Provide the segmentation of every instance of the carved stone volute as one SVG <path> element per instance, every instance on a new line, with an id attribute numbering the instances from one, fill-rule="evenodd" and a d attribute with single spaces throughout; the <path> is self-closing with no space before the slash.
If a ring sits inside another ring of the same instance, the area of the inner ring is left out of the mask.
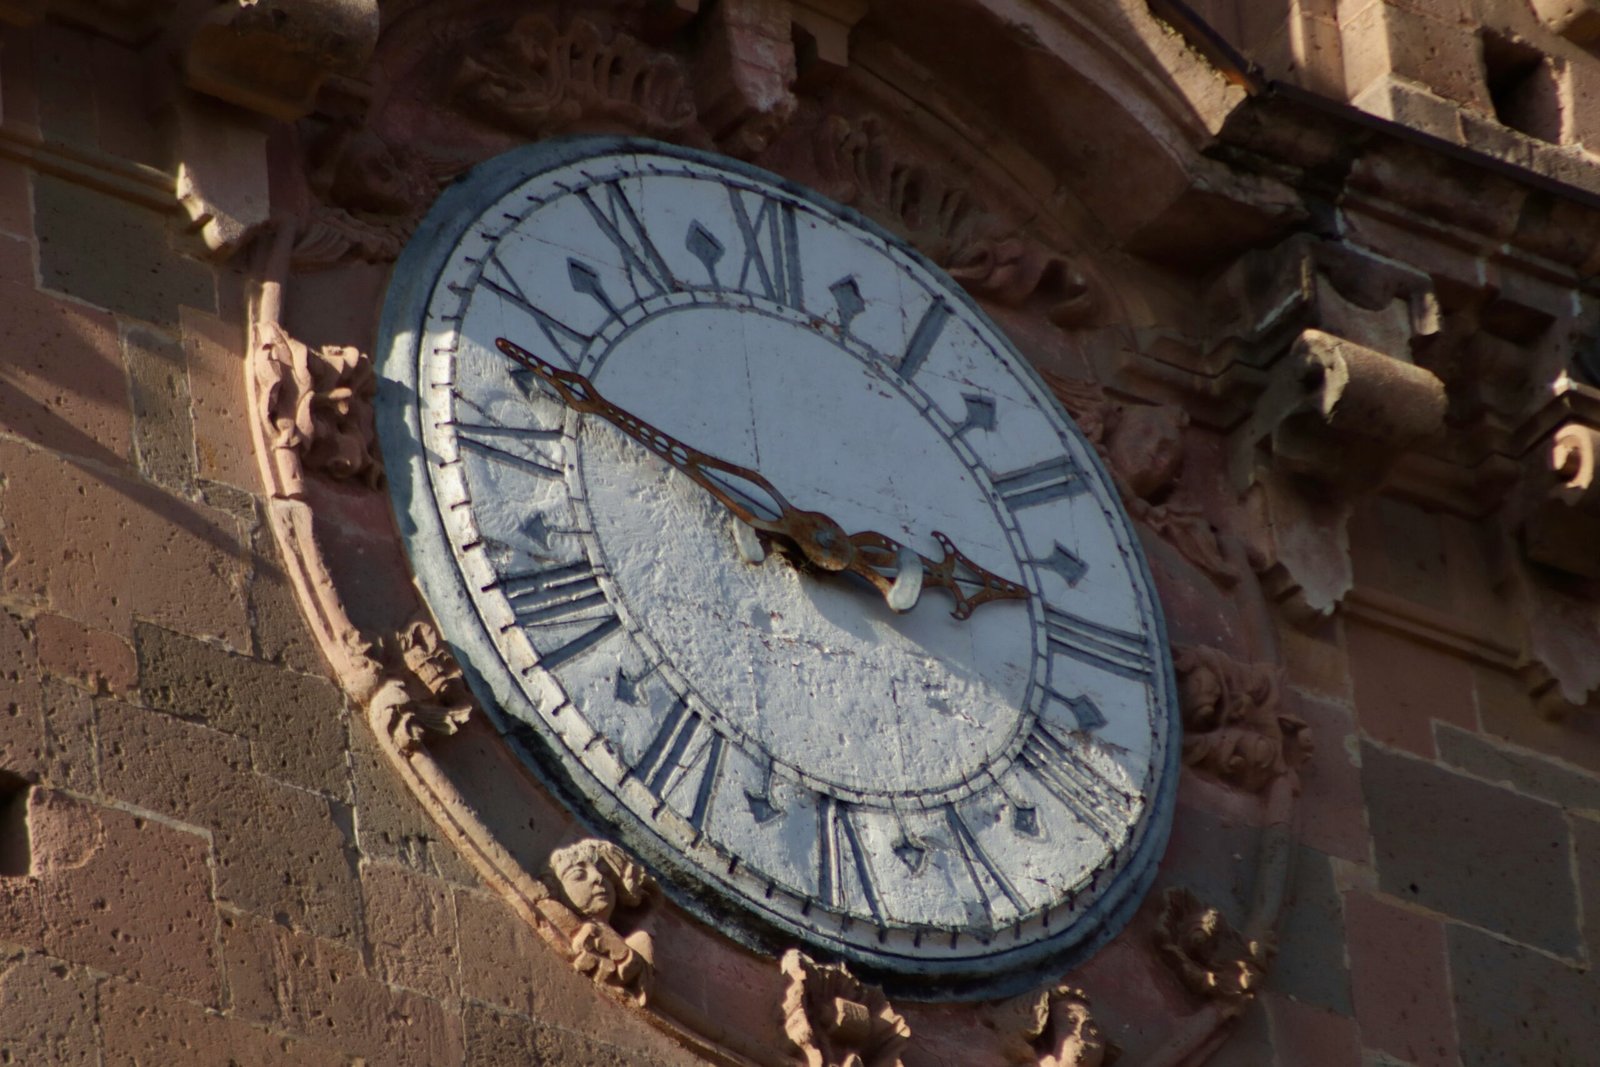
<path id="1" fill-rule="evenodd" d="M 901 1067 L 900 1052 L 910 1040 L 910 1028 L 877 986 L 864 985 L 842 965 L 820 964 L 796 949 L 786 951 L 780 965 L 787 982 L 783 1003 L 784 1031 L 807 1067 Z"/>

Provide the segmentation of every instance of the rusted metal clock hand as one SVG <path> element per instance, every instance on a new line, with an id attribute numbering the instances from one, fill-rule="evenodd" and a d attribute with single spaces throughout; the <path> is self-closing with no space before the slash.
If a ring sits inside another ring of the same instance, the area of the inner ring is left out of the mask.
<path id="1" fill-rule="evenodd" d="M 542 380 L 573 410 L 600 416 L 689 477 L 748 527 L 783 538 L 794 545 L 808 562 L 822 570 L 852 572 L 879 589 L 892 609 L 903 612 L 915 605 L 922 589 L 933 587 L 945 590 L 955 602 L 953 617 L 966 620 L 979 605 L 997 599 L 1027 599 L 1028 589 L 986 570 L 961 553 L 944 533 L 932 532 L 945 554 L 939 561 L 922 555 L 885 535 L 871 531 L 847 534 L 841 525 L 824 514 L 795 507 L 759 472 L 730 463 L 690 447 L 603 398 L 584 375 L 555 366 L 503 337 L 495 339 L 500 352 Z"/>

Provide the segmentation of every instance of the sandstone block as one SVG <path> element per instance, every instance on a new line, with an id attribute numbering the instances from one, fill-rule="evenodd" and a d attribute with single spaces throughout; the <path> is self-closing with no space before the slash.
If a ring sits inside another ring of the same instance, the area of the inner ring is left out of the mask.
<path id="1" fill-rule="evenodd" d="M 124 340 L 134 420 L 134 444 L 140 470 L 149 479 L 185 496 L 193 495 L 195 471 L 191 406 L 184 350 L 174 336 L 137 326 L 126 330 Z"/>
<path id="2" fill-rule="evenodd" d="M 476 1067 L 553 1067 L 558 1064 L 582 1064 L 586 1067 L 663 1067 L 703 1063 L 685 1051 L 663 1058 L 629 1049 L 619 1049 L 587 1037 L 522 1017 L 504 1014 L 481 1005 L 467 1004 L 464 1017 L 467 1060 Z"/>
<path id="3" fill-rule="evenodd" d="M 59 960 L 33 954 L 0 952 L 0 1004 L 5 1005 L 4 1024 L 0 1026 L 0 1064 L 48 1064 L 54 1067 L 99 1067 L 98 1040 L 95 1030 L 97 1002 L 96 980 L 80 968 Z"/>
<path id="4" fill-rule="evenodd" d="M 1600 1032 L 1600 989 L 1592 976 L 1535 951 L 1507 943 L 1468 927 L 1449 924 L 1446 929 L 1462 1067 L 1504 1067 L 1508 1064 L 1579 1064 L 1592 1058 L 1594 1035 Z"/>
<path id="5" fill-rule="evenodd" d="M 1343 1067 L 1361 1062 L 1361 1040 L 1356 1021 L 1345 1015 L 1300 1002 L 1293 998 L 1268 994 L 1262 998 L 1262 1005 L 1269 1016 L 1277 1062 L 1287 1067 Z"/>
<path id="6" fill-rule="evenodd" d="M 52 954 L 205 1003 L 216 1002 L 219 985 L 215 947 L 215 924 L 206 839 L 123 811 L 102 807 L 57 792 L 35 789 L 29 813 L 45 947 Z"/>
<path id="7" fill-rule="evenodd" d="M 1508 784 L 1522 793 L 1548 801 L 1567 809 L 1600 813 L 1600 776 L 1586 774 L 1530 752 L 1498 743 L 1480 734 L 1443 724 L 1436 724 L 1435 731 L 1441 759 L 1455 768 L 1487 781 Z"/>
<path id="8" fill-rule="evenodd" d="M 0 577 L 4 594 L 40 602 L 95 629 L 131 635 L 133 615 L 238 643 L 246 638 L 246 619 L 240 595 L 242 549 L 236 520 L 212 509 L 172 498 L 139 482 L 124 481 L 103 471 L 92 472 L 13 443 L 0 442 L 0 469 L 7 473 L 0 504 L 11 561 Z"/>
<path id="9" fill-rule="evenodd" d="M 137 680 L 137 667 L 132 647 L 125 639 L 111 632 L 90 628 L 68 617 L 43 612 L 34 619 L 34 628 L 38 644 L 40 665 L 48 673 L 74 682 L 92 692 L 126 693 L 133 689 Z"/>
<path id="10" fill-rule="evenodd" d="M 103 308 L 164 327 L 178 326 L 181 305 L 212 311 L 217 306 L 211 270 L 169 249 L 167 237 L 168 217 L 43 173 L 34 179 L 34 228 L 39 237 L 41 282 L 44 287 L 63 292 Z"/>
<path id="11" fill-rule="evenodd" d="M 449 844 L 440 839 L 439 832 L 384 758 L 369 730 L 362 725 L 351 729 L 351 770 L 356 801 L 358 845 L 364 858 L 399 862 L 419 872 L 436 875 L 461 884 L 476 885 L 478 879 L 472 868 Z"/>
<path id="12" fill-rule="evenodd" d="M 219 1063 L 237 1067 L 349 1067 L 350 1058 L 335 1050 L 276 1034 L 244 1022 L 206 1011 L 203 1006 L 127 982 L 107 982 L 102 998 L 101 1022 L 106 1053 L 104 1067 L 146 1067 L 152 1063 L 168 1067 L 216 1067 Z"/>
<path id="13" fill-rule="evenodd" d="M 1450 999 L 1443 923 L 1362 892 L 1351 892 L 1344 898 L 1355 1006 L 1365 1044 L 1420 1067 L 1446 1067 L 1457 1062 L 1458 1049 Z"/>
<path id="14" fill-rule="evenodd" d="M 241 738 L 140 707 L 111 700 L 100 701 L 97 710 L 98 762 L 102 787 L 109 796 L 188 822 L 210 827 L 220 798 L 250 774 L 248 744 Z"/>
<path id="15" fill-rule="evenodd" d="M 411 989 L 442 1001 L 454 997 L 458 983 L 457 956 L 457 934 L 452 895 L 443 883 L 398 866 L 368 863 L 361 870 L 362 893 L 365 906 L 365 928 L 377 977 L 390 985 Z"/>
<path id="16" fill-rule="evenodd" d="M 1362 864 L 1368 860 L 1368 840 L 1363 812 L 1359 769 L 1355 763 L 1354 750 L 1356 731 L 1352 713 L 1345 706 L 1289 690 L 1286 696 L 1286 709 L 1308 722 L 1315 744 L 1307 766 L 1301 771 L 1302 799 L 1299 808 L 1299 832 L 1304 842 L 1320 852 Z"/>
<path id="17" fill-rule="evenodd" d="M 33 290 L 30 284 L 0 283 L 0 349 L 6 353 L 6 371 L 0 382 L 0 429 L 56 451 L 91 458 L 113 467 L 125 463 L 129 454 L 132 425 L 125 374 L 118 347 L 116 329 L 111 316 L 97 310 L 80 307 Z"/>
<path id="18" fill-rule="evenodd" d="M 350 938 L 359 928 L 359 898 L 347 809 L 323 796 L 254 775 L 235 778 L 224 794 L 213 798 L 204 815 L 215 837 L 215 874 L 218 898 L 246 910 L 335 938 Z"/>
<path id="19" fill-rule="evenodd" d="M 1436 11 L 1420 12 L 1409 7 L 1383 1 L 1366 8 L 1343 25 L 1346 85 L 1353 98 L 1388 72 L 1413 81 L 1460 105 L 1492 115 L 1478 38 L 1471 24 L 1446 19 Z"/>
<path id="20" fill-rule="evenodd" d="M 302 1030 L 316 1011 L 314 998 L 321 996 L 321 986 L 306 987 L 306 980 L 311 976 L 334 983 L 364 973 L 361 957 L 355 948 L 318 938 L 314 934 L 293 930 L 277 922 L 224 906 L 219 909 L 221 954 L 226 975 L 228 1012 L 238 1017 L 283 1028 Z"/>
<path id="21" fill-rule="evenodd" d="M 1347 620 L 1345 631 L 1358 720 L 1364 733 L 1377 740 L 1427 756 L 1434 755 L 1433 720 L 1445 721 L 1470 729 L 1476 722 L 1471 666 L 1455 656 L 1392 635 L 1383 631 Z"/>
<path id="22" fill-rule="evenodd" d="M 1380 889 L 1400 900 L 1420 904 L 1546 951 L 1573 956 L 1579 949 L 1577 902 L 1571 867 L 1571 840 L 1559 808 L 1446 770 L 1428 762 L 1388 752 L 1368 743 L 1362 750 L 1362 778 L 1373 836 Z"/>
<path id="23" fill-rule="evenodd" d="M 1310 848 L 1298 847 L 1293 857 L 1289 893 L 1278 931 L 1278 954 L 1266 980 L 1269 987 L 1298 1001 L 1347 1017 L 1352 1014 L 1349 974 L 1346 965 L 1344 918 L 1328 857 Z"/>
<path id="24" fill-rule="evenodd" d="M 83 689 L 57 679 L 46 679 L 43 684 L 44 748 L 44 780 L 52 785 L 92 795 L 98 788 L 98 777 L 94 757 L 94 700 Z"/>
<path id="25" fill-rule="evenodd" d="M 247 490 L 257 489 L 259 478 L 248 429 L 249 414 L 245 392 L 244 359 L 245 338 L 240 325 L 192 308 L 180 308 L 182 341 L 186 354 L 197 472 L 200 478 Z"/>
<path id="26" fill-rule="evenodd" d="M 349 794 L 345 763 L 345 698 L 328 682 L 227 651 L 164 628 L 140 623 L 134 630 L 140 666 L 139 694 L 146 703 L 250 739 L 254 765 L 262 774 L 343 798 Z"/>
<path id="27" fill-rule="evenodd" d="M 19 620 L 8 612 L 0 611 L 0 775 L 17 779 L 36 780 L 44 768 L 46 744 L 42 711 L 43 695 L 39 682 L 34 642 Z"/>

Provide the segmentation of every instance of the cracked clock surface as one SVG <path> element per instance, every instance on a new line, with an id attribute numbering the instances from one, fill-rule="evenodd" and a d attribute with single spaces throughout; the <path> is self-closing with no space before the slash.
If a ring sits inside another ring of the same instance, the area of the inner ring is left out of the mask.
<path id="1" fill-rule="evenodd" d="M 585 138 L 540 143 L 487 162 L 440 198 L 396 267 L 381 331 L 380 430 L 391 486 L 420 588 L 495 724 L 583 818 L 635 849 L 685 908 L 760 950 L 801 940 L 913 995 L 985 995 L 1021 988 L 1072 964 L 1116 934 L 1147 890 L 1170 825 L 1178 735 L 1169 656 L 1158 605 L 1134 534 L 1099 459 L 1004 337 L 948 277 L 877 226 L 780 178 L 735 161 L 640 140 Z M 631 418 L 782 491 L 783 503 L 877 538 L 876 572 L 816 567 L 775 522 L 756 534 L 671 454 L 620 428 Z M 1006 595 L 959 613 L 937 578 L 890 596 L 898 572 L 951 560 L 952 548 Z M 543 375 L 501 353 L 500 338 L 603 394 L 607 416 L 574 410 Z"/>

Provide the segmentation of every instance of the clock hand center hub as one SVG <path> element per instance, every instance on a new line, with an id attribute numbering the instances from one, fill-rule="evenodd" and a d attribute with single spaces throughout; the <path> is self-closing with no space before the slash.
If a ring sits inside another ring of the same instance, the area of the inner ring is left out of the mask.
<path id="1" fill-rule="evenodd" d="M 788 518 L 785 531 L 808 561 L 819 568 L 828 571 L 841 571 L 850 567 L 857 552 L 843 528 L 825 515 L 812 511 L 798 511 Z"/>

